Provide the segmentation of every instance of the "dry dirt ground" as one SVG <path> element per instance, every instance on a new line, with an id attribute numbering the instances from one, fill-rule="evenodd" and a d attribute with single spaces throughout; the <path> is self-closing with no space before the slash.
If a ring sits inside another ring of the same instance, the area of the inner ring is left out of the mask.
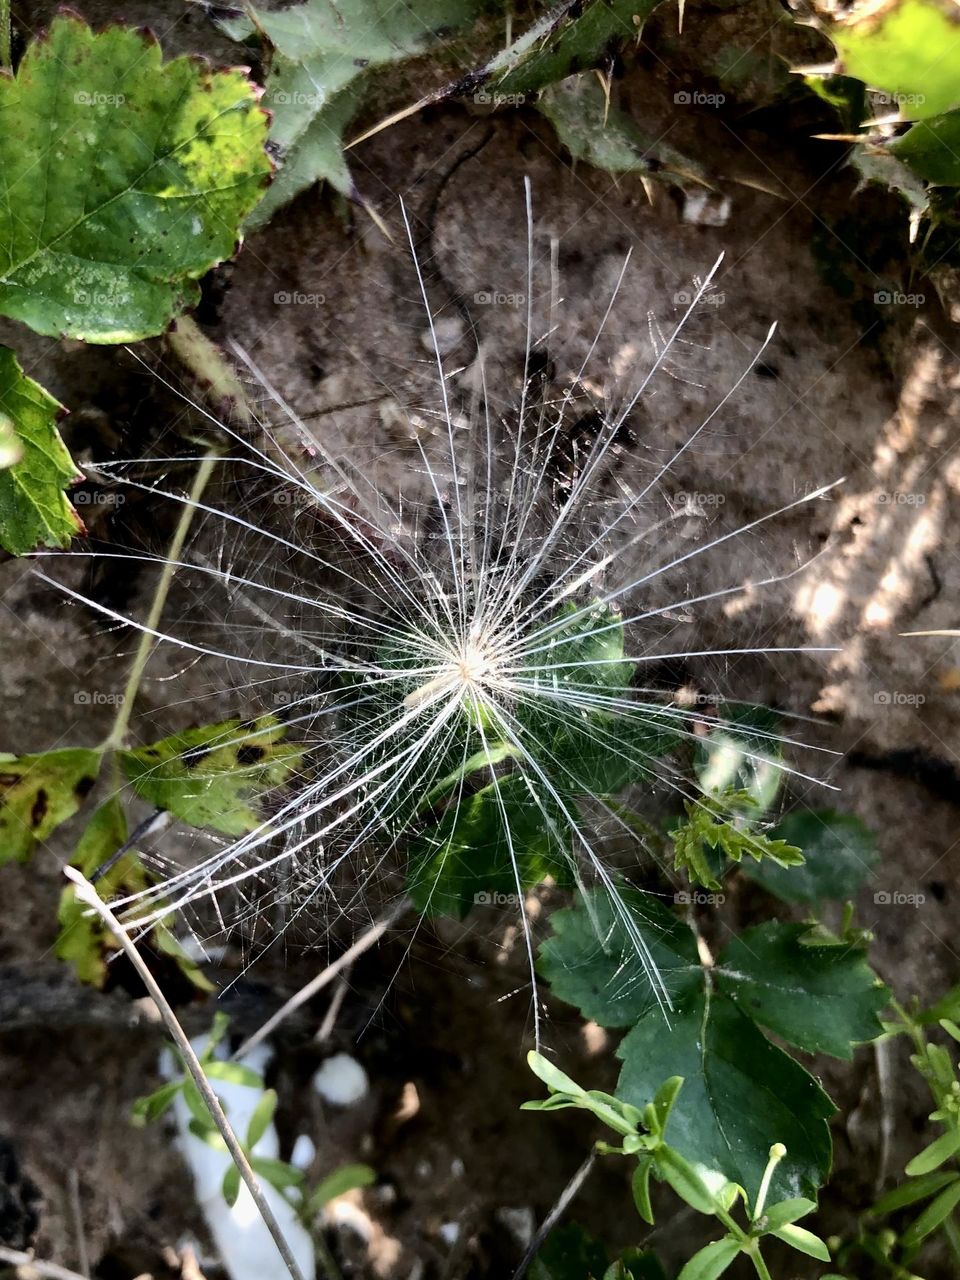
<path id="1" fill-rule="evenodd" d="M 524 307 L 477 302 L 477 294 L 526 294 L 525 176 L 533 189 L 537 324 L 546 329 L 551 241 L 558 243 L 559 298 L 550 347 L 560 385 L 591 344 L 628 250 L 633 256 L 591 364 L 596 391 L 621 402 L 635 368 L 650 360 L 649 315 L 669 326 L 681 292 L 725 251 L 715 294 L 674 377 L 660 377 L 642 403 L 638 447 L 619 464 L 634 483 L 683 444 L 777 320 L 778 335 L 735 399 L 669 472 L 666 499 L 705 495 L 690 532 L 717 536 L 843 476 L 837 490 L 684 567 L 679 597 L 808 566 L 790 579 L 693 617 L 689 649 L 784 645 L 837 646 L 838 652 L 693 663 L 688 674 L 705 686 L 811 718 L 802 736 L 844 754 L 802 760 L 826 785 L 794 785 L 789 803 L 856 812 L 877 834 L 882 862 L 858 901 L 860 922 L 874 931 L 873 965 L 901 997 L 934 998 L 960 979 L 957 939 L 960 655 L 950 640 L 903 638 L 902 631 L 960 626 L 958 341 L 928 282 L 913 282 L 926 301 L 916 307 L 874 306 L 872 292 L 899 279 L 895 253 L 879 275 L 867 243 L 892 207 L 857 190 L 839 151 L 796 128 L 772 149 L 770 120 L 672 106 L 672 84 L 655 61 L 639 59 L 620 91 L 721 174 L 732 208 L 722 227 L 684 222 L 681 201 L 658 187 L 651 203 L 639 180 L 572 166 L 537 113 L 440 106 L 373 139 L 354 156 L 359 185 L 395 238 L 387 240 L 361 210 L 336 213 L 323 193 L 309 193 L 249 242 L 207 293 L 199 318 L 213 338 L 239 342 L 304 418 L 344 449 L 361 450 L 386 484 L 417 460 L 390 407 L 411 411 L 436 393 L 422 338 L 426 326 L 396 201 L 406 201 L 434 306 L 448 324 L 452 358 L 469 368 L 478 347 L 508 385 L 522 363 Z M 523 1059 L 531 1041 L 527 976 L 514 921 L 492 907 L 461 926 L 415 927 L 407 920 L 354 970 L 330 1041 L 312 1042 L 327 1002 L 309 1006 L 279 1034 L 275 1063 L 283 1140 L 311 1131 L 321 1174 L 346 1159 L 368 1159 L 380 1180 L 361 1200 L 374 1225 L 368 1248 L 344 1230 L 334 1240 L 349 1275 L 406 1278 L 507 1277 L 519 1254 L 517 1222 L 541 1219 L 583 1157 L 592 1134 L 586 1121 L 518 1113 L 535 1088 Z M 183 1242 L 194 1241 L 206 1274 L 216 1276 L 186 1174 L 162 1126 L 135 1132 L 126 1121 L 131 1101 L 154 1084 L 160 1035 L 122 969 L 106 996 L 81 989 L 52 957 L 61 866 L 77 834 L 70 826 L 26 866 L 4 868 L 0 960 L 0 1132 L 42 1194 L 37 1255 L 109 1280 L 183 1275 Z M 132 638 L 47 589 L 28 562 L 0 567 L 0 745 L 17 753 L 98 740 L 110 724 L 111 706 L 76 702 L 77 691 L 119 689 Z M 3 325 L 28 370 L 72 409 L 66 432 L 81 463 L 110 446 L 137 456 L 161 444 L 184 422 L 184 406 L 129 354 L 45 341 Z M 920 1145 L 927 1102 L 903 1055 L 863 1050 L 852 1066 L 817 1062 L 841 1109 L 834 1128 L 838 1169 L 819 1222 L 824 1232 L 840 1230 Z M 141 691 L 139 733 L 247 711 L 243 692 L 214 664 L 159 651 Z M 342 946 L 342 931 L 312 950 L 275 947 L 223 997 L 239 1031 L 254 1026 Z M 622 1169 L 597 1170 L 576 1203 L 576 1217 L 613 1247 L 639 1238 Z M 306 1082 L 331 1049 L 349 1049 L 367 1066 L 373 1093 L 362 1114 L 322 1113 Z M 236 56 L 193 5 L 122 5 L 128 22 L 150 21 L 171 52 L 199 49 L 225 62 Z M 548 1005 L 547 1039 L 575 1078 L 613 1083 L 612 1044 L 585 1035 L 570 1011 Z M 112 602 L 143 611 L 153 571 L 140 578 L 104 571 L 94 585 Z M 733 928 L 773 908 L 757 890 L 733 890 L 716 927 Z M 215 632 L 218 614 L 209 594 L 182 583 L 171 607 Z M 686 1256 L 689 1222 L 661 1228 L 653 1241 L 671 1263 Z M 164 543 L 148 504 L 133 505 L 125 526 Z M 708 39 L 717 14 L 688 9 L 689 40 Z M 235 980 L 243 952 L 231 948 L 214 977 Z M 199 1029 L 210 1017 L 179 991 L 188 1024 Z M 65 566 L 63 579 L 91 584 L 88 566 Z M 882 904 L 876 894 L 919 896 L 920 905 Z M 114 5 L 80 5 L 95 22 L 113 15 Z M 817 1273 L 783 1260 L 783 1280 Z M 38 27 L 52 7 L 41 3 L 23 20 Z M 173 366 L 157 343 L 147 364 Z M 314 296 L 312 304 L 277 302 L 277 295 Z M 461 1225 L 453 1248 L 439 1228 Z"/>

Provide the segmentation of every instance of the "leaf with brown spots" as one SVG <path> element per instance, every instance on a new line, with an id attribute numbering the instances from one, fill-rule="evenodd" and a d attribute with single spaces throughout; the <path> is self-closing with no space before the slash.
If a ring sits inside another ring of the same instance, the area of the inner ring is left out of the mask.
<path id="1" fill-rule="evenodd" d="M 267 794 L 283 785 L 300 764 L 303 752 L 284 741 L 287 728 L 271 715 L 249 723 L 237 719 L 187 730 L 152 744 L 120 753 L 121 764 L 140 797 L 196 827 L 210 828 L 229 836 L 239 836 L 255 829 L 265 819 L 264 800 Z"/>
<path id="2" fill-rule="evenodd" d="M 12 861 L 27 861 L 37 842 L 47 839 L 54 830 L 78 811 L 95 783 L 101 767 L 101 754 L 97 749 L 73 748 L 17 757 L 0 752 L 0 865 Z"/>
<path id="3" fill-rule="evenodd" d="M 104 926 L 102 920 L 77 901 L 75 888 L 70 884 L 62 891 L 58 915 L 61 928 L 55 943 L 55 952 L 59 958 L 72 964 L 79 979 L 96 987 L 105 985 L 109 956 L 119 950 L 119 944 Z M 127 821 L 119 797 L 113 796 L 97 809 L 81 837 L 70 863 L 89 878 L 126 842 L 128 833 Z M 152 882 L 136 851 L 129 851 L 98 880 L 98 891 L 104 899 L 140 891 Z M 161 953 L 173 956 L 183 973 L 201 990 L 210 991 L 214 989 L 196 965 L 189 958 L 165 925 L 160 921 L 150 932 L 152 943 Z"/>

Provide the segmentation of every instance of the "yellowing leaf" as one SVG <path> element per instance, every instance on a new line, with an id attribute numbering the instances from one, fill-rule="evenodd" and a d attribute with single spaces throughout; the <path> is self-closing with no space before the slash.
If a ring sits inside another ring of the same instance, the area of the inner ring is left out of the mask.
<path id="1" fill-rule="evenodd" d="M 141 797 L 193 826 L 210 828 L 232 837 L 254 830 L 264 818 L 258 804 L 267 793 L 283 784 L 300 763 L 302 752 L 284 741 L 286 729 L 274 716 L 265 716 L 254 722 L 243 722 L 238 719 L 187 730 L 144 747 L 119 753 L 125 773 Z"/>
<path id="2" fill-rule="evenodd" d="M 14 77 L 0 76 L 0 311 L 49 336 L 71 335 L 95 342 L 125 342 L 161 332 L 178 312 L 198 298 L 196 279 L 235 250 L 240 222 L 260 196 L 271 168 L 264 150 L 268 120 L 258 104 L 258 92 L 240 70 L 215 72 L 198 59 L 182 57 L 163 65 L 160 47 L 151 34 L 114 26 L 96 35 L 75 15 L 58 16 L 47 34 L 29 45 Z"/>
<path id="3" fill-rule="evenodd" d="M 38 841 L 44 840 L 60 825 L 76 813 L 95 784 L 101 766 L 101 755 L 97 750 L 74 748 L 17 757 L 0 753 L 0 866 L 9 861 L 26 861 Z"/>

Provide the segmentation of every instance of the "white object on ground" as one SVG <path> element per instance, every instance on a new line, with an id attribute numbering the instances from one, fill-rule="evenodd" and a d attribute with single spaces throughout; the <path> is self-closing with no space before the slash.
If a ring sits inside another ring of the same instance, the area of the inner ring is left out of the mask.
<path id="1" fill-rule="evenodd" d="M 172 1109 L 179 1146 L 193 1177 L 196 1197 L 223 1266 L 231 1280 L 287 1280 L 288 1272 L 245 1184 L 241 1182 L 239 1196 L 231 1208 L 223 1198 L 223 1178 L 232 1161 L 227 1152 L 216 1150 L 188 1131 L 191 1114 L 181 1093 L 176 1096 Z M 293 1205 L 275 1188 L 261 1179 L 262 1189 L 305 1280 L 316 1280 L 315 1250 L 310 1235 L 298 1218 Z M 212 1084 L 240 1141 L 244 1142 L 251 1116 L 263 1093 L 261 1089 L 216 1079 Z M 272 1122 L 251 1152 L 258 1157 L 278 1158 L 279 1138 Z M 268 1047 L 261 1045 L 244 1058 L 242 1063 L 262 1075 L 272 1055 Z M 167 1079 L 177 1078 L 181 1071 L 170 1053 L 163 1052 L 159 1071 Z M 207 1037 L 202 1035 L 191 1042 L 198 1056 L 206 1049 Z"/>
<path id="2" fill-rule="evenodd" d="M 338 1107 L 349 1107 L 363 1100 L 369 1092 L 369 1081 L 366 1071 L 360 1062 L 346 1053 L 338 1053 L 326 1059 L 313 1077 L 313 1087 L 325 1102 Z"/>

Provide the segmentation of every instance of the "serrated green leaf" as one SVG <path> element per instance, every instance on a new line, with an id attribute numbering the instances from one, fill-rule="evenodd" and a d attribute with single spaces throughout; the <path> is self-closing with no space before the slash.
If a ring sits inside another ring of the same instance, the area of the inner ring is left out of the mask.
<path id="1" fill-rule="evenodd" d="M 904 99 L 900 110 L 906 118 L 920 119 L 939 114 L 960 103 L 960 27 L 956 7 L 948 0 L 899 0 L 895 3 L 854 9 L 850 22 L 830 26 L 829 34 L 839 52 L 845 74 L 856 77 L 871 87 Z"/>
<path id="2" fill-rule="evenodd" d="M 739 864 L 746 856 L 756 862 L 771 860 L 784 867 L 802 866 L 803 858 L 801 850 L 784 840 L 749 830 L 746 819 L 736 816 L 738 808 L 753 800 L 748 791 L 740 790 L 715 796 L 708 795 L 696 801 L 683 801 L 687 818 L 671 831 L 674 847 L 674 867 L 687 873 L 692 882 L 713 890 L 720 890 L 721 884 L 714 869 L 711 851 L 718 852 Z"/>
<path id="3" fill-rule="evenodd" d="M 367 91 L 375 82 L 378 69 L 420 55 L 446 41 L 453 33 L 473 22 L 485 8 L 488 0 L 422 0 L 385 3 L 381 0 L 311 0 L 282 9 L 249 6 L 249 18 L 221 24 L 235 38 L 246 38 L 256 25 L 275 48 L 263 102 L 272 115 L 270 138 L 283 157 L 282 167 L 270 190 L 249 221 L 251 227 L 260 227 L 294 196 L 317 181 L 326 180 L 345 196 L 354 196 L 355 189 L 343 151 L 344 132 Z"/>
<path id="4" fill-rule="evenodd" d="M 63 407 L 37 383 L 26 376 L 12 351 L 0 346 L 0 524 L 0 546 L 19 556 L 39 546 L 66 547 L 76 534 L 83 531 L 83 524 L 63 491 L 83 478 L 63 442 L 55 424 Z"/>
<path id="5" fill-rule="evenodd" d="M 55 829 L 78 811 L 95 783 L 101 767 L 101 752 L 80 747 L 18 757 L 0 752 L 0 866 L 9 861 L 25 861 L 31 854 L 37 842 L 47 839 Z"/>
<path id="6" fill-rule="evenodd" d="M 806 1052 L 823 1052 L 842 1059 L 852 1059 L 852 1045 L 875 1039 L 882 1030 L 879 1014 L 889 1001 L 889 991 L 877 982 L 861 951 L 849 948 L 803 946 L 806 925 L 769 922 L 746 930 L 729 942 L 716 973 L 717 986 L 752 1019 Z"/>
<path id="7" fill-rule="evenodd" d="M 703 167 L 654 136 L 645 136 L 628 115 L 611 106 L 602 85 L 593 73 L 570 76 L 544 89 L 537 101 L 538 110 L 553 124 L 560 141 L 573 158 L 614 174 L 639 173 L 706 186 L 710 185 Z"/>
<path id="8" fill-rule="evenodd" d="M 252 831 L 263 822 L 262 802 L 269 793 L 284 784 L 300 764 L 303 752 L 285 741 L 286 727 L 273 716 L 264 716 L 250 723 L 237 719 L 184 731 L 146 746 L 120 752 L 121 766 L 140 797 L 194 826 L 208 828 L 235 837 Z"/>
<path id="9" fill-rule="evenodd" d="M 777 1200 L 814 1192 L 830 1168 L 831 1144 L 826 1121 L 835 1109 L 814 1079 L 794 1060 L 770 1042 L 726 993 L 725 955 L 713 970 L 700 964 L 693 934 L 655 900 L 625 893 L 621 906 L 632 915 L 630 932 L 606 894 L 592 893 L 585 904 L 554 915 L 554 935 L 541 948 L 541 968 L 557 996 L 578 1006 L 585 1016 L 608 1026 L 633 1026 L 617 1052 L 624 1062 L 616 1097 L 641 1109 L 651 1102 L 665 1079 L 681 1075 L 685 1084 L 670 1114 L 668 1141 L 683 1156 L 719 1171 L 754 1197 L 767 1164 L 771 1141 L 784 1142 L 789 1153 L 773 1174 L 771 1194 Z M 637 933 L 659 967 L 674 1007 L 660 1010 L 638 950 Z M 833 1039 L 822 1028 L 816 1035 Z"/>
<path id="10" fill-rule="evenodd" d="M 679 1275 L 678 1280 L 715 1280 L 727 1270 L 741 1251 L 739 1243 L 733 1239 L 726 1238 L 710 1243 L 695 1254 L 685 1265 Z"/>
<path id="11" fill-rule="evenodd" d="M 565 0 L 553 8 L 481 69 L 470 73 L 450 89 L 457 97 L 483 90 L 490 101 L 506 98 L 512 100 L 531 95 L 571 74 L 597 65 L 621 44 L 639 37 L 643 23 L 661 0 Z"/>
<path id="12" fill-rule="evenodd" d="M 905 164 L 924 181 L 934 186 L 960 186 L 960 110 L 956 110 L 914 124 L 906 133 L 889 144 L 887 150 L 898 160 Z"/>
<path id="13" fill-rule="evenodd" d="M 308 1212 L 312 1214 L 319 1213 L 327 1203 L 349 1191 L 372 1185 L 376 1180 L 376 1173 L 370 1166 L 363 1164 L 349 1164 L 341 1167 L 325 1177 L 312 1191 L 308 1200 Z"/>
<path id="14" fill-rule="evenodd" d="M 954 1181 L 937 1195 L 933 1201 L 903 1233 L 902 1240 L 904 1246 L 910 1248 L 918 1244 L 935 1230 L 939 1228 L 960 1203 L 960 1181 Z"/>
<path id="15" fill-rule="evenodd" d="M 536 745 L 536 751 L 557 790 L 562 796 L 615 795 L 631 784 L 651 778 L 656 760 L 675 748 L 682 738 L 677 731 L 678 720 L 667 710 L 641 702 L 631 689 L 636 664 L 625 656 L 625 638 L 621 614 L 598 602 L 586 610 L 571 604 L 558 611 L 547 636 L 525 662 L 516 682 L 522 693 L 516 714 L 525 738 Z"/>
<path id="16" fill-rule="evenodd" d="M 559 998 L 579 1008 L 584 1017 L 606 1027 L 628 1027 L 659 1007 L 642 957 L 623 925 L 621 911 L 628 912 L 635 922 L 673 1002 L 679 1002 L 701 984 L 702 972 L 694 936 L 689 927 L 655 900 L 632 890 L 623 890 L 618 905 L 606 894 L 590 894 L 584 905 L 556 912 L 551 918 L 552 934 L 540 947 L 539 968 Z"/>
<path id="17" fill-rule="evenodd" d="M 473 794 L 462 796 L 447 809 L 437 827 L 421 836 L 411 849 L 408 873 L 408 890 L 417 908 L 435 915 L 448 914 L 464 917 L 473 905 L 507 900 L 514 906 L 519 890 L 541 883 L 548 875 L 567 883 L 570 874 L 569 859 L 560 838 L 566 824 L 555 802 L 517 774 L 495 781 Z"/>
<path id="18" fill-rule="evenodd" d="M 0 246 L 0 310 L 47 336 L 69 335 L 94 342 L 126 342 L 162 332 L 177 313 L 200 297 L 195 281 L 216 263 L 234 253 L 241 220 L 259 198 L 271 168 L 264 149 L 268 125 L 253 85 L 237 70 L 215 72 L 199 59 L 182 57 L 163 65 L 160 48 L 152 35 L 117 26 L 96 34 L 75 15 L 55 17 L 48 34 L 29 45 L 14 77 L 0 78 Z"/>
<path id="19" fill-rule="evenodd" d="M 804 811 L 787 815 L 769 834 L 803 850 L 803 865 L 785 868 L 768 861 L 743 866 L 743 873 L 786 902 L 812 904 L 828 899 L 842 900 L 853 897 L 876 863 L 878 857 L 874 835 L 856 816 L 830 811 Z"/>

